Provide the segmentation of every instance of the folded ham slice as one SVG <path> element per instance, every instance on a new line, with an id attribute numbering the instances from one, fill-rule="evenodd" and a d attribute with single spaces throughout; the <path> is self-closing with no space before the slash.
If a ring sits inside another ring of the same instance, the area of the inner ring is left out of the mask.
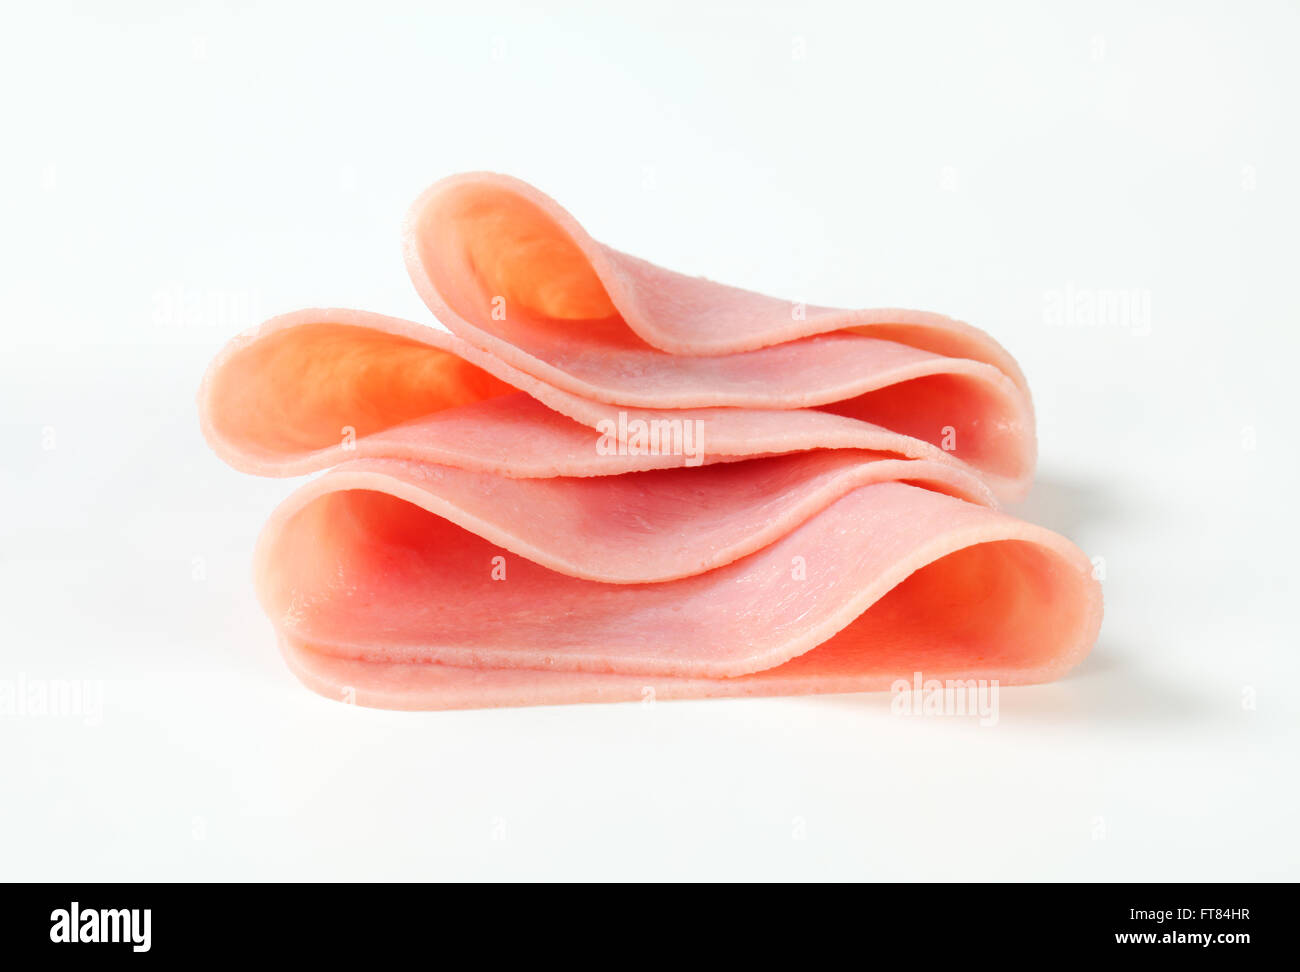
<path id="1" fill-rule="evenodd" d="M 758 459 L 743 464 L 628 474 L 669 479 L 606 492 L 593 480 L 513 481 L 506 528 L 469 515 L 446 497 L 446 485 L 383 466 L 342 467 L 303 489 L 277 511 L 258 546 L 257 575 L 262 603 L 279 628 L 282 649 L 297 675 L 320 693 L 366 705 L 396 708 L 449 708 L 546 702 L 663 698 L 857 691 L 887 688 L 898 679 L 995 679 L 1003 685 L 1054 679 L 1087 653 L 1100 624 L 1100 597 L 1086 557 L 1058 535 L 953 496 L 890 480 L 856 486 L 806 518 L 805 491 L 733 506 L 729 525 L 697 532 L 691 519 L 707 520 L 708 507 L 676 507 L 669 498 L 723 475 L 723 486 L 792 473 L 758 468 L 788 460 Z M 632 521 L 621 501 L 643 487 L 646 499 Z M 717 566 L 728 557 L 780 535 L 758 551 Z M 567 496 L 541 495 L 548 483 Z"/>
<path id="2" fill-rule="evenodd" d="M 426 191 L 409 211 L 406 233 L 406 261 L 413 283 L 436 317 L 459 337 L 528 374 L 588 400 L 652 409 L 732 406 L 785 409 L 815 407 L 868 421 L 946 448 L 977 467 L 1005 498 L 1020 498 L 1030 485 L 1036 453 L 1032 407 L 1023 375 L 1012 357 L 985 332 L 940 315 L 906 310 L 844 311 L 792 303 L 665 270 L 597 243 L 553 200 L 518 179 L 478 172 L 443 180 Z"/>
<path id="3" fill-rule="evenodd" d="M 596 243 L 552 200 L 513 178 L 478 174 L 445 179 L 412 208 L 405 237 L 408 266 L 419 292 L 449 331 L 357 310 L 311 309 L 278 317 L 231 342 L 211 365 L 199 393 L 200 426 L 216 453 L 236 468 L 259 475 L 286 476 L 329 470 L 292 494 L 270 518 L 255 551 L 256 588 L 289 666 L 305 684 L 325 695 L 366 705 L 406 709 L 872 690 L 902 679 L 994 679 L 1009 684 L 1057 678 L 1088 652 L 1101 622 L 1101 595 L 1087 558 L 1065 538 L 997 511 L 997 498 L 1018 497 L 1029 487 L 1035 456 L 1032 407 L 1022 373 L 1004 349 L 970 325 L 915 311 L 843 311 L 798 305 L 673 273 Z"/>
<path id="4" fill-rule="evenodd" d="M 814 409 L 707 408 L 664 410 L 616 407 L 560 390 L 445 332 L 416 323 L 353 309 L 309 309 L 277 317 L 230 342 L 209 367 L 198 396 L 201 427 L 213 449 L 236 469 L 260 475 L 285 476 L 317 471 L 353 457 L 408 458 L 519 477 L 604 475 L 821 448 L 871 450 L 965 466 L 955 454 L 892 429 Z M 623 450 L 615 463 L 597 450 L 602 422 L 619 434 L 637 422 L 673 422 L 701 430 L 697 453 Z"/>

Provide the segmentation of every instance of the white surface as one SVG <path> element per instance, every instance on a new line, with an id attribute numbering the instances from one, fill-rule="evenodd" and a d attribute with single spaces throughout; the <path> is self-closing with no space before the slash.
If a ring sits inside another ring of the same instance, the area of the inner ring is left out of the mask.
<path id="1" fill-rule="evenodd" d="M 0 43 L 3 88 L 0 551 L 0 680 L 103 680 L 102 718 L 0 716 L 0 879 L 475 878 L 1297 879 L 1297 417 L 1300 14 L 1294 4 L 1089 3 L 1063 14 L 1028 4 L 862 5 L 782 6 L 595 5 L 550 15 L 508 5 L 370 5 L 337 14 L 321 3 L 261 12 L 119 3 L 7 8 Z M 1024 510 L 1106 561 L 1107 620 L 1095 654 L 1062 683 L 1002 692 L 1000 724 L 891 716 L 883 695 L 399 715 L 336 705 L 304 691 L 283 668 L 249 586 L 249 550 L 267 512 L 295 483 L 252 479 L 223 467 L 200 441 L 192 399 L 206 361 L 229 336 L 267 315 L 305 305 L 351 305 L 428 321 L 399 260 L 398 225 L 409 201 L 434 178 L 477 167 L 512 172 L 554 195 L 600 239 L 673 268 L 816 304 L 917 306 L 954 314 L 992 331 L 1023 363 L 1040 410 L 1041 480 Z M 1051 324 L 1052 303 L 1066 290 L 1128 292 L 1150 301 L 1150 326 Z"/>

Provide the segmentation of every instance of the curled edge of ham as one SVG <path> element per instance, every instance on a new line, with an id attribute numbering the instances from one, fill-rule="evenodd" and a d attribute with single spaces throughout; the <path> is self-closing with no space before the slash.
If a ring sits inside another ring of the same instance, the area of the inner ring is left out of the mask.
<path id="1" fill-rule="evenodd" d="M 444 299 L 452 294 L 440 284 L 442 275 L 468 269 L 455 265 L 458 248 L 470 262 L 502 262 L 497 271 L 505 278 L 496 293 L 524 304 L 549 308 L 553 320 L 598 320 L 615 316 L 648 345 L 677 356 L 734 354 L 839 330 L 856 330 L 944 355 L 991 363 L 1027 392 L 1027 383 L 1015 359 L 989 334 L 967 323 L 937 313 L 897 308 L 850 310 L 804 305 L 801 317 L 791 317 L 795 303 L 668 270 L 598 242 L 555 200 L 521 179 L 492 172 L 468 172 L 440 179 L 424 191 L 409 208 L 404 229 L 404 247 L 412 280 L 423 297 L 464 327 L 479 327 L 455 313 Z M 546 284 L 525 278 L 509 285 L 515 250 L 519 260 L 541 260 Z M 476 221 L 485 232 L 474 234 Z"/>
<path id="2" fill-rule="evenodd" d="M 1004 438 L 1014 444 L 1009 476 L 971 456 L 854 416 L 811 408 L 732 408 L 648 409 L 597 402 L 554 386 L 446 331 L 385 315 L 340 308 L 312 308 L 277 316 L 229 342 L 210 364 L 197 395 L 201 429 L 213 450 L 236 469 L 258 475 L 291 476 L 317 471 L 354 457 L 415 458 L 515 476 L 600 475 L 811 449 L 845 448 L 895 452 L 908 458 L 963 463 L 975 469 L 1001 499 L 1022 498 L 1031 482 L 1034 436 L 1018 423 Z M 629 422 L 700 423 L 703 455 L 622 455 L 616 463 L 595 454 L 593 430 L 608 422 L 622 438 Z M 962 426 L 955 435 L 961 444 L 977 441 L 983 430 Z M 955 401 L 948 423 L 963 424 L 965 411 Z"/>

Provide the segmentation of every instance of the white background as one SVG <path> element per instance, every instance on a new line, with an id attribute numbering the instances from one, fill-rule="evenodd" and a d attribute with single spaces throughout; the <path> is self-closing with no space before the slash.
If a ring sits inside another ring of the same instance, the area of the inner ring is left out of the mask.
<path id="1" fill-rule="evenodd" d="M 1296 559 L 1300 10 L 1294 2 L 866 5 L 653 3 L 562 9 L 478 3 L 283 7 L 109 3 L 6 5 L 0 37 L 1 142 L 0 495 L 0 680 L 102 682 L 100 718 L 0 715 L 0 879 L 472 878 L 1298 879 Z M 206 361 L 233 333 L 301 305 L 346 305 L 430 321 L 404 274 L 397 234 L 405 207 L 428 182 L 467 168 L 508 171 L 551 193 L 600 239 L 666 266 L 789 298 L 839 306 L 916 306 L 960 316 L 992 332 L 1021 360 L 1037 398 L 1042 456 L 1039 483 L 1021 513 L 1067 534 L 1105 564 L 1106 622 L 1093 656 L 1061 683 L 1002 691 L 1000 724 L 891 716 L 885 695 L 408 714 L 350 708 L 309 694 L 285 671 L 251 590 L 248 555 L 265 516 L 296 484 L 237 475 L 209 454 L 199 435 L 193 397 Z M 1111 292 L 1150 302 L 1150 319 L 1054 320 L 1062 296 Z"/>

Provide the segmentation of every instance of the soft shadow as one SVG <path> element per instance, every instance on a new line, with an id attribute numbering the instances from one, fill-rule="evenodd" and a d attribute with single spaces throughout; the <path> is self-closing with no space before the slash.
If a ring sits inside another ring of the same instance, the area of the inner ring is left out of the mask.
<path id="1" fill-rule="evenodd" d="M 1202 697 L 1138 669 L 1127 659 L 1140 656 L 1138 647 L 1117 645 L 1105 638 L 1082 664 L 1059 681 L 1040 685 L 1000 686 L 998 699 L 999 725 L 1048 727 L 1063 726 L 1115 729 L 1154 728 L 1202 728 L 1230 718 L 1230 710 L 1215 700 Z M 892 699 L 889 691 L 821 697 L 824 704 L 889 714 Z M 966 717 L 935 717 L 936 721 L 966 722 Z"/>
<path id="2" fill-rule="evenodd" d="M 1141 656 L 1140 646 L 1118 645 L 1103 636 L 1103 640 L 1080 666 L 1058 682 L 1035 686 L 1008 687 L 1001 691 L 1000 704 L 1003 719 L 1011 722 L 1026 721 L 1041 725 L 1094 725 L 1112 728 L 1158 727 L 1163 729 L 1201 727 L 1228 716 L 1228 710 L 1213 700 L 1195 695 L 1180 685 L 1159 678 L 1133 664 L 1132 659 Z"/>
<path id="3" fill-rule="evenodd" d="M 1081 526 L 1102 522 L 1111 522 L 1125 518 L 1133 513 L 1132 506 L 1102 480 L 1088 481 L 1049 474 L 1039 477 L 1024 501 L 1006 505 L 1005 511 L 1017 517 L 1046 527 L 1068 537 Z"/>

